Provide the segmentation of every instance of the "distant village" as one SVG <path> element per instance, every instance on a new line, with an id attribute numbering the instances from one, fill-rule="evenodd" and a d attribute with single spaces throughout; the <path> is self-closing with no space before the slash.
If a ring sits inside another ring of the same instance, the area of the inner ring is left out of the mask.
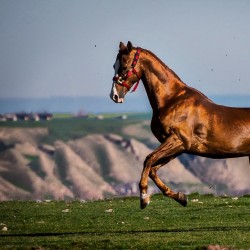
<path id="1" fill-rule="evenodd" d="M 36 113 L 32 113 L 20 112 L 18 113 L 12 113 L 0 114 L 0 122 L 11 121 L 15 122 L 16 121 L 39 121 L 43 120 L 48 121 L 52 119 L 54 114 L 46 112 Z M 83 113 L 79 113 L 76 115 L 71 117 L 78 118 L 82 118 L 84 119 L 93 118 L 93 115 L 88 115 L 87 113 L 81 114 Z M 124 115 L 119 115 L 114 118 L 125 120 L 129 117 L 127 115 L 123 114 Z M 99 114 L 94 116 L 97 120 L 101 120 L 105 119 L 105 116 L 103 115 Z"/>
<path id="2" fill-rule="evenodd" d="M 1 114 L 0 115 L 0 121 L 34 121 L 47 120 L 47 121 L 52 119 L 53 118 L 53 114 L 45 112 L 39 113 L 29 113 L 21 112 L 19 113 Z"/>

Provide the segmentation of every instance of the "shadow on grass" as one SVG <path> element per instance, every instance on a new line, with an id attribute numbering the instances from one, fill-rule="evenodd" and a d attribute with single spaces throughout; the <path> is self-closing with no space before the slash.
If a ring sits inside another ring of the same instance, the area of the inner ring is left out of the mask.
<path id="1" fill-rule="evenodd" d="M 250 226 L 246 226 L 248 227 L 204 227 L 200 228 L 184 229 L 176 229 L 156 230 L 142 230 L 122 231 L 115 231 L 95 232 L 70 232 L 46 233 L 42 233 L 12 234 L 0 234 L 0 238 L 5 237 L 42 237 L 57 236 L 76 235 L 105 235 L 134 234 L 156 233 L 175 233 L 196 232 L 210 232 L 214 231 L 218 232 L 219 231 L 224 232 L 228 232 L 236 230 L 239 231 L 244 231 L 249 232 L 250 230 Z"/>

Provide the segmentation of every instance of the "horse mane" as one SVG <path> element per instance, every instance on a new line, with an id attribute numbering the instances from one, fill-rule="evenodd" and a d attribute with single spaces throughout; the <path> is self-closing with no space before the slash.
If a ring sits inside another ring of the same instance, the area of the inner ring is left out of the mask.
<path id="1" fill-rule="evenodd" d="M 171 72 L 174 76 L 175 77 L 179 80 L 182 81 L 178 75 L 171 69 L 157 56 L 152 52 L 150 50 L 142 49 L 143 50 L 149 54 L 163 65 L 167 70 Z"/>

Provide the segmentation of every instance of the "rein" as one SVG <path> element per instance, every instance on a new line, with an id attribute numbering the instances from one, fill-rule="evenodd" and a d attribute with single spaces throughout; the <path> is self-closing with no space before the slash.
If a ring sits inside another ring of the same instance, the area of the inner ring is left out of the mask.
<path id="1" fill-rule="evenodd" d="M 127 84 L 125 80 L 129 78 L 132 74 L 135 74 L 137 76 L 138 80 L 134 86 L 131 92 L 135 92 L 139 84 L 140 80 L 140 78 L 137 71 L 136 71 L 135 67 L 139 59 L 139 56 L 141 52 L 141 49 L 139 48 L 137 48 L 132 64 L 130 67 L 130 68 L 126 73 L 124 77 L 118 76 L 113 77 L 113 81 L 117 82 L 116 83 L 121 85 L 127 88 L 128 92 L 130 90 L 130 86 Z"/>

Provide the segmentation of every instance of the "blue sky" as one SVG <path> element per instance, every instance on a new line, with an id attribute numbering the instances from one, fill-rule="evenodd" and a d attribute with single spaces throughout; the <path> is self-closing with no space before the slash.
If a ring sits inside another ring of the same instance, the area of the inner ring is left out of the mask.
<path id="1" fill-rule="evenodd" d="M 135 45 L 151 50 L 179 75 L 183 81 L 189 85 L 198 89 L 207 95 L 250 94 L 250 0 L 211 0 L 207 1 L 191 0 L 157 0 L 153 1 L 145 0 L 129 0 L 125 1 L 109 0 L 0 0 L 0 97 L 40 97 L 63 96 L 104 96 L 108 96 L 111 88 L 113 73 L 113 65 L 120 41 L 130 41 Z M 139 89 L 133 96 L 144 96 L 144 89 L 141 85 Z"/>

